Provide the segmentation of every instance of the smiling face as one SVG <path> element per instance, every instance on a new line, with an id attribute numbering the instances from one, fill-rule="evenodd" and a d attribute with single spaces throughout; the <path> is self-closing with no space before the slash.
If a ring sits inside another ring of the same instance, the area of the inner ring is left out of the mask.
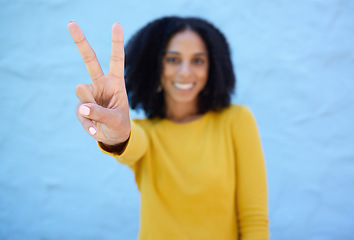
<path id="1" fill-rule="evenodd" d="M 182 32 L 176 33 L 171 39 L 167 45 L 165 54 L 163 60 L 163 69 L 161 79 L 161 81 L 164 91 L 167 107 L 170 107 L 176 104 L 193 104 L 194 107 L 197 107 L 198 95 L 203 89 L 205 86 L 208 78 L 209 62 L 207 49 L 204 42 L 200 36 L 193 31 L 188 29 Z"/>

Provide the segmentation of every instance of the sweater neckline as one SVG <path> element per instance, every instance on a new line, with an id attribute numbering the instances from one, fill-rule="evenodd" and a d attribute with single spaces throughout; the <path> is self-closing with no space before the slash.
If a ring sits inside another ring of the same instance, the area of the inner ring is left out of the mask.
<path id="1" fill-rule="evenodd" d="M 171 120 L 164 118 L 165 119 L 161 119 L 161 123 L 164 123 L 170 125 L 177 126 L 188 126 L 198 124 L 204 121 L 204 119 L 206 119 L 209 114 L 210 116 L 210 111 L 206 113 L 205 113 L 200 117 L 196 119 L 186 122 L 181 123 L 175 122 Z"/>

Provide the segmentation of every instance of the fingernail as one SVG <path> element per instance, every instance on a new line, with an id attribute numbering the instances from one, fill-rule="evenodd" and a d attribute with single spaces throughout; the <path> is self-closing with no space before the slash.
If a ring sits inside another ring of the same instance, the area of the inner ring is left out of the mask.
<path id="1" fill-rule="evenodd" d="M 79 111 L 79 112 L 81 115 L 88 116 L 90 113 L 90 108 L 86 106 L 80 106 Z"/>
<path id="2" fill-rule="evenodd" d="M 76 22 L 74 20 L 70 20 L 69 23 L 74 22 Z"/>
<path id="3" fill-rule="evenodd" d="M 91 135 L 95 135 L 97 132 L 95 128 L 91 127 L 90 126 L 89 131 L 91 134 Z"/>

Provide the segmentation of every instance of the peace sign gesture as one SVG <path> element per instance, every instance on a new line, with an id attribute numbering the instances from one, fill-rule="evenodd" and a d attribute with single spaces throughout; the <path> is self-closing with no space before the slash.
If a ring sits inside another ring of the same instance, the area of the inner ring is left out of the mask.
<path id="1" fill-rule="evenodd" d="M 98 141 L 108 145 L 114 145 L 125 142 L 129 138 L 131 129 L 129 115 L 129 105 L 124 80 L 124 54 L 123 31 L 121 25 L 118 23 L 113 24 L 112 31 L 112 38 L 111 57 L 110 62 L 109 71 L 105 76 L 102 70 L 95 53 L 89 44 L 78 24 L 72 20 L 68 25 L 68 29 L 83 59 L 89 74 L 92 80 L 92 84 L 79 84 L 76 88 L 76 94 L 79 99 L 76 109 L 76 114 L 80 122 L 87 132 Z"/>

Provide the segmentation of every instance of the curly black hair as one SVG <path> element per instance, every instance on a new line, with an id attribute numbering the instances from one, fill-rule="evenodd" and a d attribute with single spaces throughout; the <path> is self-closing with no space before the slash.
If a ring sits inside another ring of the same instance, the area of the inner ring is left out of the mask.
<path id="1" fill-rule="evenodd" d="M 217 28 L 210 23 L 202 19 L 191 17 L 186 18 L 174 17 L 164 17 L 151 22 L 138 31 L 130 40 L 125 47 L 126 60 L 125 58 L 125 78 L 127 91 L 131 109 L 143 109 L 148 118 L 155 118 L 153 117 L 165 118 L 165 104 L 164 93 L 158 90 L 161 81 L 162 65 L 162 60 L 164 56 L 166 47 L 169 41 L 174 35 L 187 29 L 191 29 L 201 37 L 205 43 L 208 51 L 209 65 L 209 71 L 207 83 L 203 90 L 199 93 L 198 100 L 198 113 L 202 114 L 210 111 L 219 111 L 229 106 L 231 100 L 231 96 L 235 88 L 236 80 L 231 60 L 229 46 L 225 37 Z"/>

